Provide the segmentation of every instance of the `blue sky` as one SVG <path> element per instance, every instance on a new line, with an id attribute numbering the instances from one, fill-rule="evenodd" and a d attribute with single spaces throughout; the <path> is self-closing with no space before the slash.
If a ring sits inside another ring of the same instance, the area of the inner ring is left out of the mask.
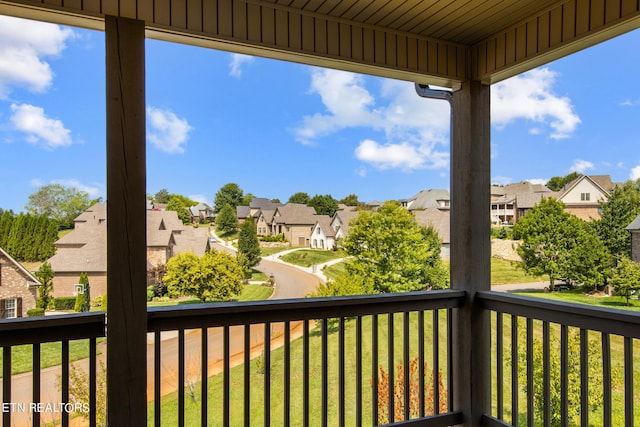
<path id="1" fill-rule="evenodd" d="M 449 107 L 445 102 L 420 99 L 408 83 L 150 40 L 147 44 L 147 192 L 153 194 L 162 188 L 211 203 L 217 190 L 227 182 L 236 182 L 247 193 L 286 201 L 292 193 L 330 194 L 339 199 L 353 192 L 363 201 L 406 198 L 426 188 L 449 188 Z M 503 184 L 525 180 L 544 183 L 550 177 L 575 171 L 591 174 L 610 174 L 614 182 L 640 178 L 640 31 L 636 31 L 493 86 L 492 91 L 492 182 Z M 104 33 L 0 17 L 0 208 L 22 211 L 29 197 L 43 184 L 60 183 L 87 191 L 93 197 L 106 196 L 105 148 Z"/>

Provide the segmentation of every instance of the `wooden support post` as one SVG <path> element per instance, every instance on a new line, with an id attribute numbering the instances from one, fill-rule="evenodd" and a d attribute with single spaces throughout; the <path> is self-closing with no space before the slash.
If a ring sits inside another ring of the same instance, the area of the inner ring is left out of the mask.
<path id="1" fill-rule="evenodd" d="M 464 426 L 481 426 L 482 414 L 490 411 L 490 390 L 489 317 L 478 308 L 475 299 L 476 291 L 490 290 L 490 87 L 476 81 L 464 82 L 461 88 L 453 94 L 452 109 L 451 186 L 452 192 L 451 215 L 451 278 L 452 288 L 466 291 L 467 295 L 463 306 L 454 318 L 453 367 L 454 395 L 454 409 L 464 411 Z"/>
<path id="2" fill-rule="evenodd" d="M 108 274 L 107 289 L 108 306 L 107 351 L 108 376 L 107 381 L 108 424 L 112 426 L 143 426 L 147 425 L 146 372 L 146 341 L 147 325 L 146 302 L 146 223 L 145 102 L 145 26 L 143 21 L 105 16 L 106 44 L 107 156 L 107 265 Z"/>

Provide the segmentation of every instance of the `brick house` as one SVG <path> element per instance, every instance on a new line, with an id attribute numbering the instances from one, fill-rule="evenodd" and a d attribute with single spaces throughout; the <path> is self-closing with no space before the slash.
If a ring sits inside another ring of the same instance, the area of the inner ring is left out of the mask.
<path id="1" fill-rule="evenodd" d="M 0 319 L 24 317 L 27 311 L 36 307 L 36 301 L 40 284 L 35 276 L 29 272 L 19 263 L 10 256 L 7 252 L 0 248 Z"/>
<path id="2" fill-rule="evenodd" d="M 631 236 L 631 259 L 637 263 L 640 263 L 640 214 L 634 221 L 625 228 L 630 232 Z"/>

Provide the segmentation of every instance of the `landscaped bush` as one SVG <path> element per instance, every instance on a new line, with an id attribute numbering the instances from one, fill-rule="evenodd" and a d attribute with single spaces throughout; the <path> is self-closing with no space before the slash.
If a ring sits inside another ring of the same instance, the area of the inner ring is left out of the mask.
<path id="1" fill-rule="evenodd" d="M 285 238 L 284 234 L 281 233 L 274 236 L 263 236 L 259 237 L 260 242 L 261 241 L 268 242 L 287 242 L 286 238 Z"/>
<path id="2" fill-rule="evenodd" d="M 103 299 L 106 300 L 106 295 L 99 295 L 91 300 L 90 307 L 95 308 L 101 307 L 103 303 Z"/>
<path id="3" fill-rule="evenodd" d="M 76 299 L 76 297 L 72 296 L 68 297 L 55 297 L 54 300 L 54 309 L 59 311 L 74 310 Z"/>
<path id="4" fill-rule="evenodd" d="M 35 308 L 27 310 L 27 316 L 29 317 L 44 316 L 45 311 L 44 308 Z"/>
<path id="5" fill-rule="evenodd" d="M 154 300 L 152 299 L 156 296 L 154 290 L 154 286 L 148 286 L 147 289 L 147 300 L 148 302 Z"/>

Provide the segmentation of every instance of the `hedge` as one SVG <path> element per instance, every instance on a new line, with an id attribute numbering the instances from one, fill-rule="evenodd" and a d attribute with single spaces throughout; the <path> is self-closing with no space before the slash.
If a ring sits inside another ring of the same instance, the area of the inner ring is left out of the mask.
<path id="1" fill-rule="evenodd" d="M 43 308 L 35 308 L 27 310 L 27 316 L 29 317 L 44 316 L 45 312 L 45 309 Z"/>
<path id="2" fill-rule="evenodd" d="M 72 296 L 68 297 L 55 297 L 54 300 L 54 306 L 55 310 L 61 311 L 74 310 L 76 299 L 76 297 Z"/>

